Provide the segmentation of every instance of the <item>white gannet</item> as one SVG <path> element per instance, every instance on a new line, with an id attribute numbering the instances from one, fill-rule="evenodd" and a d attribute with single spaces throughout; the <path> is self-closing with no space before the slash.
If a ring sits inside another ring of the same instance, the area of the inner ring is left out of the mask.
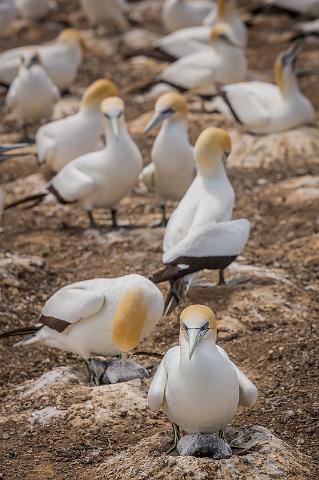
<path id="1" fill-rule="evenodd" d="M 16 15 L 16 7 L 14 1 L 15 0 L 0 0 L 0 33 L 1 33 L 7 30 L 11 23 L 14 19 Z"/>
<path id="2" fill-rule="evenodd" d="M 83 54 L 85 47 L 85 42 L 83 36 L 79 30 L 73 29 L 66 29 L 58 35 L 56 40 L 50 43 L 42 45 L 18 47 L 4 52 L 0 55 L 0 82 L 9 86 L 16 76 L 20 66 L 20 57 L 30 55 L 36 50 L 39 54 L 42 65 L 51 78 L 54 84 L 62 91 L 69 88 L 73 84 L 76 77 L 83 58 Z"/>
<path id="3" fill-rule="evenodd" d="M 220 347 L 216 345 L 217 327 L 215 316 L 213 312 L 209 307 L 202 305 L 192 305 L 183 310 L 180 317 L 180 326 L 179 345 L 168 350 L 156 372 L 149 389 L 148 396 L 148 403 L 151 410 L 156 411 L 163 409 L 174 427 L 175 436 L 172 451 L 180 438 L 179 428 L 189 434 L 220 433 L 232 419 L 239 405 L 252 408 L 257 399 L 257 389 L 251 381 L 229 358 L 226 352 Z"/>
<path id="4" fill-rule="evenodd" d="M 34 52 L 34 54 L 26 59 L 22 57 L 22 62 L 17 76 L 12 83 L 7 94 L 6 100 L 7 106 L 13 110 L 19 122 L 26 128 L 27 124 L 50 118 L 52 116 L 54 104 L 60 98 L 60 92 L 41 65 L 41 61 L 37 52 Z M 27 133 L 25 130 L 25 135 L 27 138 Z"/>
<path id="5" fill-rule="evenodd" d="M 183 96 L 174 92 L 169 92 L 162 95 L 156 102 L 154 115 L 146 127 L 145 132 L 149 131 L 158 124 L 164 121 L 160 131 L 157 136 L 152 149 L 151 158 L 152 162 L 144 169 L 140 177 L 148 187 L 153 186 L 155 190 L 162 213 L 162 220 L 160 225 L 166 225 L 165 205 L 167 200 L 180 201 L 195 177 L 194 149 L 189 141 L 187 127 L 187 103 Z"/>
<path id="6" fill-rule="evenodd" d="M 40 194 L 33 195 L 10 205 L 7 208 L 32 200 L 44 200 L 50 191 L 60 203 L 64 204 L 77 202 L 88 214 L 91 228 L 97 228 L 93 215 L 93 208 L 110 208 L 112 215 L 112 226 L 117 228 L 116 215 L 116 205 L 136 186 L 143 164 L 142 157 L 138 148 L 128 133 L 124 116 L 124 103 L 119 97 L 111 97 L 104 100 L 100 106 L 105 119 L 105 132 L 107 144 L 102 150 L 89 153 L 73 160 L 62 169 L 48 184 L 47 191 Z"/>
<path id="7" fill-rule="evenodd" d="M 215 7 L 211 0 L 198 0 L 194 1 L 178 0 L 165 0 L 162 12 L 162 22 L 166 30 L 170 32 L 181 29 L 201 24 L 210 11 Z"/>
<path id="8" fill-rule="evenodd" d="M 246 129 L 254 133 L 271 133 L 283 131 L 305 124 L 314 122 L 315 116 L 315 111 L 310 101 L 300 91 L 295 73 L 295 60 L 301 41 L 297 41 L 286 50 L 279 55 L 275 63 L 274 69 L 276 81 L 276 85 L 258 81 L 228 85 L 222 88 L 222 92 L 224 96 L 216 97 L 212 102 L 212 106 L 217 110 L 232 118 L 236 115 L 236 120 L 243 124 Z"/>
<path id="9" fill-rule="evenodd" d="M 15 3 L 19 16 L 28 19 L 33 20 L 37 20 L 42 19 L 49 15 L 49 14 L 56 9 L 56 2 L 53 0 L 15 0 Z"/>
<path id="10" fill-rule="evenodd" d="M 211 33 L 211 46 L 200 52 L 184 56 L 166 68 L 161 74 L 159 78 L 162 81 L 174 86 L 185 89 L 190 89 L 203 94 L 208 95 L 216 92 L 216 84 L 225 84 L 242 80 L 245 75 L 247 66 L 245 51 L 243 47 L 236 38 L 228 25 L 221 23 L 213 27 Z"/>
<path id="11" fill-rule="evenodd" d="M 159 40 L 157 48 L 169 55 L 176 58 L 180 58 L 187 55 L 204 51 L 209 48 L 211 33 L 211 26 L 221 22 L 229 25 L 237 40 L 245 47 L 247 40 L 247 31 L 245 26 L 239 16 L 234 0 L 217 0 L 217 10 L 205 20 L 205 25 L 196 26 L 182 29 L 165 36 Z"/>
<path id="12" fill-rule="evenodd" d="M 129 24 L 127 19 L 127 15 L 128 7 L 126 0 L 81 0 L 82 9 L 92 25 L 94 26 L 106 24 L 110 24 L 115 27 L 120 31 L 124 32 L 129 29 Z"/>
<path id="13" fill-rule="evenodd" d="M 36 135 L 36 143 L 38 154 L 39 164 L 45 163 L 49 171 L 56 173 L 72 160 L 84 154 L 98 150 L 101 146 L 101 136 L 103 132 L 102 117 L 100 106 L 103 99 L 108 97 L 117 95 L 118 91 L 115 85 L 110 81 L 106 79 L 99 79 L 92 83 L 86 90 L 83 96 L 79 112 L 68 117 L 48 123 L 40 128 Z"/>
<path id="14" fill-rule="evenodd" d="M 17 335 L 33 335 L 29 339 L 20 341 L 18 345 L 28 345 L 37 343 L 73 353 L 78 355 L 88 362 L 93 355 L 114 356 L 121 354 L 124 363 L 128 352 L 136 348 L 142 338 L 148 335 L 162 316 L 164 302 L 161 292 L 151 281 L 140 275 L 132 274 L 121 277 L 113 278 L 100 278 L 73 283 L 60 289 L 49 298 L 43 307 L 39 321 L 40 326 L 25 328 L 2 334 L 0 338 L 4 338 Z M 98 383 L 97 375 L 91 365 L 91 379 L 94 383 Z"/>
<path id="15" fill-rule="evenodd" d="M 241 252 L 247 241 L 250 229 L 250 223 L 245 219 L 232 220 L 232 213 L 235 197 L 233 189 L 228 179 L 224 165 L 231 150 L 231 141 L 229 135 L 222 129 L 211 127 L 201 133 L 195 145 L 195 156 L 198 172 L 196 177 L 183 198 L 171 216 L 165 233 L 163 247 L 164 254 L 162 259 L 166 267 L 151 277 L 155 284 L 170 280 L 171 286 L 166 305 L 169 312 L 179 301 L 183 300 L 191 279 L 190 275 L 204 269 L 212 269 L 219 270 L 220 278 L 219 284 L 225 283 L 223 273 L 225 268 L 232 263 Z"/>
<path id="16" fill-rule="evenodd" d="M 319 16 L 319 0 L 269 0 L 266 5 L 269 6 L 273 6 L 281 8 L 297 13 L 302 14 L 314 16 Z"/>

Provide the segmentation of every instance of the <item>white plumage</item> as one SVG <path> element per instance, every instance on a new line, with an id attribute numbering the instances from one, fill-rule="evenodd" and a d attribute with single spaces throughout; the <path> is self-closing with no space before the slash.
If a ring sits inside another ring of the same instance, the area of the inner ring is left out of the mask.
<path id="1" fill-rule="evenodd" d="M 93 26 L 104 24 L 110 24 L 116 28 L 121 31 L 126 31 L 129 27 L 129 25 L 126 16 L 128 8 L 127 2 L 124 0 L 81 0 L 82 9 L 83 9 L 90 22 Z"/>
<path id="2" fill-rule="evenodd" d="M 214 8 L 214 4 L 209 0 L 165 0 L 162 13 L 162 21 L 165 28 L 169 32 L 201 24 L 210 11 Z"/>
<path id="3" fill-rule="evenodd" d="M 42 19 L 52 12 L 56 7 L 56 2 L 53 0 L 15 0 L 16 7 L 19 15 L 20 16 L 27 19 L 36 20 Z"/>

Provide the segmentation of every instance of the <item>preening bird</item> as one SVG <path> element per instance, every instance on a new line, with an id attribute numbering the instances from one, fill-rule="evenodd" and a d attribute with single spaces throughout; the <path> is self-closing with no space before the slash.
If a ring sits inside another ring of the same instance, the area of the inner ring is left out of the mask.
<path id="1" fill-rule="evenodd" d="M 36 136 L 39 164 L 45 163 L 48 170 L 56 174 L 59 171 L 72 160 L 87 153 L 98 150 L 102 146 L 101 137 L 103 130 L 101 108 L 100 108 L 102 100 L 108 97 L 118 95 L 118 88 L 109 80 L 105 79 L 99 79 L 92 83 L 86 90 L 83 96 L 79 112 L 68 117 L 47 124 L 41 127 L 38 131 Z"/>
<path id="2" fill-rule="evenodd" d="M 33 200 L 38 203 L 46 198 L 49 193 L 53 194 L 60 203 L 65 204 L 77 202 L 88 214 L 91 228 L 97 228 L 93 215 L 93 208 L 110 208 L 112 215 L 112 226 L 117 228 L 116 206 L 136 185 L 143 165 L 142 157 L 138 148 L 128 133 L 124 116 L 125 107 L 123 101 L 117 97 L 111 97 L 104 100 L 100 106 L 105 119 L 105 132 L 107 143 L 103 149 L 98 151 L 89 153 L 73 160 L 62 169 L 49 183 L 46 192 L 33 195 L 8 206 L 8 208 Z"/>
<path id="3" fill-rule="evenodd" d="M 32 56 L 27 58 L 22 57 L 21 65 L 17 76 L 12 83 L 7 94 L 6 101 L 8 107 L 14 110 L 17 120 L 21 123 L 25 130 L 23 135 L 27 138 L 27 133 L 26 128 L 29 123 L 38 122 L 43 119 L 51 118 L 55 102 L 60 98 L 60 93 L 58 89 L 54 84 L 42 66 L 40 58 L 36 51 Z"/>
<path id="4" fill-rule="evenodd" d="M 225 84 L 242 80 L 245 75 L 247 66 L 245 51 L 243 47 L 237 39 L 228 25 L 224 24 L 217 24 L 212 28 L 211 35 L 211 46 L 200 52 L 184 56 L 166 68 L 160 75 L 159 80 L 167 83 L 178 88 L 187 89 L 191 89 L 199 93 L 206 95 L 216 93 L 216 84 Z"/>
<path id="5" fill-rule="evenodd" d="M 20 60 L 21 56 L 25 56 L 32 55 L 34 51 L 38 52 L 43 67 L 49 75 L 54 84 L 62 91 L 68 89 L 74 82 L 83 59 L 83 53 L 85 49 L 85 43 L 84 38 L 80 31 L 75 29 L 66 29 L 59 34 L 55 41 L 47 44 L 34 46 L 25 46 L 12 49 L 0 54 L 0 80 L 1 84 L 9 86 L 16 76 L 20 66 Z"/>
<path id="6" fill-rule="evenodd" d="M 220 347 L 216 345 L 217 327 L 215 316 L 213 312 L 209 307 L 202 305 L 192 305 L 184 309 L 180 317 L 180 326 L 179 345 L 172 348 L 166 353 L 152 381 L 148 395 L 148 403 L 151 410 L 156 411 L 163 410 L 173 424 L 175 435 L 173 449 L 180 438 L 180 429 L 189 434 L 202 433 L 220 433 L 232 419 L 239 405 L 250 407 L 255 404 L 257 397 L 257 389 L 251 381 L 229 358 L 226 352 Z"/>
<path id="7" fill-rule="evenodd" d="M 192 278 L 193 273 L 206 269 L 220 270 L 220 284 L 224 283 L 224 271 L 236 258 L 240 254 L 248 239 L 251 224 L 245 219 L 232 220 L 232 213 L 235 197 L 233 189 L 228 179 L 224 165 L 231 150 L 231 141 L 229 135 L 222 129 L 211 127 L 202 132 L 195 145 L 195 156 L 198 172 L 195 179 L 171 216 L 164 237 L 162 262 L 167 266 L 151 278 L 156 283 L 170 281 L 171 287 L 166 303 L 166 311 L 171 311 L 178 302 L 183 301 Z"/>
<path id="8" fill-rule="evenodd" d="M 1 0 L 0 3 L 0 33 L 1 33 L 7 30 L 11 23 L 14 19 L 16 15 L 16 9 L 15 2 L 12 0 Z"/>
<path id="9" fill-rule="evenodd" d="M 156 102 L 154 115 L 148 124 L 145 129 L 146 133 L 160 123 L 163 122 L 160 132 L 157 136 L 152 149 L 151 158 L 151 163 L 142 171 L 141 178 L 149 189 L 154 187 L 162 213 L 161 227 L 167 223 L 165 208 L 167 200 L 180 201 L 183 196 L 192 182 L 195 176 L 194 149 L 189 140 L 187 126 L 187 102 L 183 96 L 174 92 L 170 92 L 162 95 Z"/>
<path id="10" fill-rule="evenodd" d="M 170 32 L 181 29 L 201 24 L 214 7 L 214 5 L 211 0 L 165 0 L 162 12 L 162 22 L 166 30 Z"/>
<path id="11" fill-rule="evenodd" d="M 205 21 L 205 25 L 196 26 L 182 29 L 174 32 L 161 38 L 158 43 L 157 49 L 177 59 L 192 54 L 205 51 L 209 48 L 211 41 L 211 34 L 212 26 L 219 23 L 223 23 L 229 26 L 232 32 L 241 45 L 245 47 L 247 40 L 247 30 L 238 13 L 234 0 L 217 0 L 217 9 L 213 11 L 213 14 L 208 16 Z"/>
<path id="12" fill-rule="evenodd" d="M 115 278 L 100 278 L 73 283 L 60 289 L 49 298 L 43 307 L 39 320 L 39 325 L 4 333 L 0 338 L 4 338 L 20 335 L 29 337 L 16 345 L 29 345 L 37 343 L 77 354 L 87 361 L 91 371 L 91 380 L 96 383 L 97 375 L 89 361 L 93 355 L 114 356 L 121 354 L 124 364 L 128 352 L 134 349 L 145 336 L 149 335 L 156 324 L 162 317 L 163 307 L 163 298 L 159 289 L 150 281 L 140 275 L 133 274 Z"/>
<path id="13" fill-rule="evenodd" d="M 212 107 L 229 117 L 237 120 L 249 131 L 255 133 L 273 133 L 283 131 L 313 122 L 315 118 L 315 111 L 310 101 L 300 91 L 295 72 L 295 60 L 302 41 L 297 41 L 279 55 L 275 63 L 274 69 L 276 85 L 257 81 L 227 85 L 222 88 L 222 95 L 213 99 Z"/>
<path id="14" fill-rule="evenodd" d="M 126 0 L 81 0 L 81 5 L 84 12 L 93 26 L 104 25 L 110 25 L 117 28 L 121 32 L 128 30 L 129 26 L 127 18 L 128 6 Z"/>
<path id="15" fill-rule="evenodd" d="M 55 0 L 15 0 L 16 7 L 19 15 L 21 17 L 32 20 L 39 20 L 44 18 L 48 16 L 51 12 L 55 10 L 57 6 Z"/>

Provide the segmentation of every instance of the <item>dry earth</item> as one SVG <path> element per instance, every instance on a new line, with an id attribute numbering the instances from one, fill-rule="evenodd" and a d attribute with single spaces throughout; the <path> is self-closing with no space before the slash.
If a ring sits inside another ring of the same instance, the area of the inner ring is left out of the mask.
<path id="1" fill-rule="evenodd" d="M 231 128 L 235 148 L 229 163 L 229 174 L 237 195 L 235 218 L 246 217 L 252 222 L 252 231 L 247 247 L 227 276 L 247 279 L 242 285 L 216 288 L 192 288 L 188 301 L 211 305 L 217 311 L 220 343 L 241 368 L 253 379 L 259 390 L 258 404 L 252 409 L 239 411 L 233 423 L 249 433 L 244 452 L 236 453 L 230 461 L 214 462 L 207 460 L 177 458 L 164 455 L 169 425 L 164 415 L 148 412 L 145 399 L 148 381 L 93 388 L 88 387 L 78 359 L 71 355 L 41 347 L 12 349 L 13 339 L 0 343 L 2 411 L 0 437 L 1 462 L 0 479 L 164 479 L 317 479 L 318 437 L 318 297 L 319 235 L 318 231 L 319 135 L 317 128 L 308 127 L 285 134 L 254 138 L 229 125 L 219 115 L 201 114 L 199 101 L 194 97 L 191 104 L 190 131 L 193 141 L 204 126 L 221 125 Z M 30 210 L 14 209 L 5 213 L 1 231 L 0 275 L 1 287 L 0 331 L 35 323 L 43 303 L 50 294 L 66 283 L 99 276 L 114 276 L 136 271 L 148 276 L 160 267 L 163 230 L 152 230 L 147 227 L 159 215 L 152 195 L 133 194 L 120 205 L 120 219 L 135 224 L 140 228 L 103 234 L 87 229 L 86 214 L 75 208 L 45 205 Z M 71 96 L 65 97 L 57 107 L 56 116 L 64 115 L 76 109 L 79 97 L 85 86 L 100 76 L 111 76 L 123 91 L 142 78 L 150 78 L 164 66 L 151 60 L 123 61 L 121 55 L 127 44 L 114 35 L 93 37 L 86 22 L 76 10 L 76 2 L 59 0 L 60 8 L 47 23 L 35 24 L 16 21 L 12 30 L 0 39 L 1 50 L 22 44 L 46 41 L 54 37 L 62 28 L 62 21 L 87 30 L 95 54 L 87 54 Z M 272 78 L 271 68 L 274 57 L 287 43 L 287 33 L 297 22 L 288 16 L 258 16 L 250 30 L 248 54 L 251 71 L 250 78 Z M 9 160 L 0 166 L 0 177 L 9 201 L 40 187 L 43 180 L 37 169 L 35 157 Z M 142 134 L 145 117 L 134 120 L 152 110 L 153 100 L 124 95 L 131 129 L 148 162 L 153 137 Z M 163 353 L 178 341 L 178 311 L 163 319 L 157 329 L 142 345 L 142 349 Z M 302 88 L 318 108 L 318 80 L 319 60 L 317 47 L 310 45 L 304 48 L 299 65 L 311 69 L 313 73 L 301 79 Z M 161 33 L 158 17 L 158 2 L 148 0 L 130 5 L 138 10 L 134 17 L 157 36 Z M 1 109 L 0 139 L 1 143 L 19 141 L 20 135 L 13 116 Z M 130 34 L 126 43 L 140 42 L 143 35 Z M 100 222 L 110 221 L 108 212 L 100 211 L 97 216 Z M 241 1 L 242 12 L 246 13 L 251 2 Z M 215 281 L 214 274 L 206 273 L 205 279 Z M 145 359 L 144 364 L 150 367 L 151 359 Z M 257 424 L 267 430 L 255 430 Z"/>

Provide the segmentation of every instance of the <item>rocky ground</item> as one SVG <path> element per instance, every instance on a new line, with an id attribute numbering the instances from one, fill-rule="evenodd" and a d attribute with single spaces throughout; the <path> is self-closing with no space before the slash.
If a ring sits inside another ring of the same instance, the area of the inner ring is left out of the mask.
<path id="1" fill-rule="evenodd" d="M 40 347 L 12 349 L 13 339 L 1 342 L 1 455 L 0 478 L 11 479 L 177 479 L 318 479 L 316 459 L 318 455 L 318 279 L 319 134 L 316 127 L 307 127 L 283 134 L 256 138 L 227 123 L 217 114 L 201 113 L 201 105 L 196 98 L 191 98 L 190 131 L 192 139 L 206 126 L 219 125 L 230 129 L 235 147 L 229 161 L 229 175 L 237 195 L 235 218 L 246 217 L 252 222 L 252 233 L 243 254 L 229 270 L 227 277 L 247 280 L 238 286 L 191 288 L 189 302 L 204 303 L 214 308 L 218 318 L 220 344 L 258 386 L 259 398 L 255 408 L 238 411 L 227 437 L 236 447 L 232 459 L 217 462 L 201 459 L 167 456 L 169 424 L 164 415 L 151 413 L 146 405 L 147 380 L 94 388 L 88 386 L 85 371 L 75 356 Z M 161 266 L 162 229 L 154 230 L 147 226 L 159 216 L 153 195 L 134 193 L 120 204 L 120 220 L 136 224 L 139 228 L 105 234 L 89 230 L 85 214 L 73 206 L 42 205 L 30 210 L 14 209 L 5 213 L 1 227 L 0 279 L 1 283 L 0 331 L 35 323 L 45 299 L 63 284 L 93 277 L 122 275 L 131 271 L 149 275 Z M 76 110 L 82 90 L 98 76 L 110 76 L 120 86 L 126 101 L 129 126 L 147 161 L 154 136 L 141 133 L 154 100 L 124 94 L 133 83 L 155 75 L 164 65 L 151 60 L 124 61 L 121 54 L 144 36 L 133 32 L 124 39 L 114 35 L 94 35 L 72 1 L 65 3 L 60 0 L 60 9 L 47 23 L 36 25 L 16 20 L 12 31 L 0 38 L 1 51 L 20 44 L 43 42 L 56 36 L 63 21 L 86 30 L 94 53 L 87 54 L 71 96 L 63 98 L 55 110 L 57 118 Z M 251 78 L 272 78 L 271 68 L 275 56 L 286 44 L 297 19 L 272 15 L 258 17 L 251 26 L 248 51 Z M 0 178 L 8 201 L 38 189 L 44 182 L 33 155 L 4 162 L 0 167 Z M 178 341 L 178 320 L 180 308 L 161 322 L 155 332 L 141 344 L 141 349 L 163 353 Z M 319 103 L 317 92 L 319 61 L 316 46 L 306 45 L 300 57 L 299 66 L 313 72 L 301 79 L 302 88 L 318 109 Z M 160 34 L 157 0 L 131 3 L 135 19 L 153 32 L 148 42 Z M 1 109 L 0 143 L 20 141 L 20 134 L 13 115 Z M 96 214 L 100 222 L 110 221 L 108 212 L 101 211 Z M 141 359 L 146 366 L 156 365 L 156 359 Z M 205 271 L 204 279 L 215 282 L 215 275 Z M 252 2 L 241 1 L 243 15 Z"/>

